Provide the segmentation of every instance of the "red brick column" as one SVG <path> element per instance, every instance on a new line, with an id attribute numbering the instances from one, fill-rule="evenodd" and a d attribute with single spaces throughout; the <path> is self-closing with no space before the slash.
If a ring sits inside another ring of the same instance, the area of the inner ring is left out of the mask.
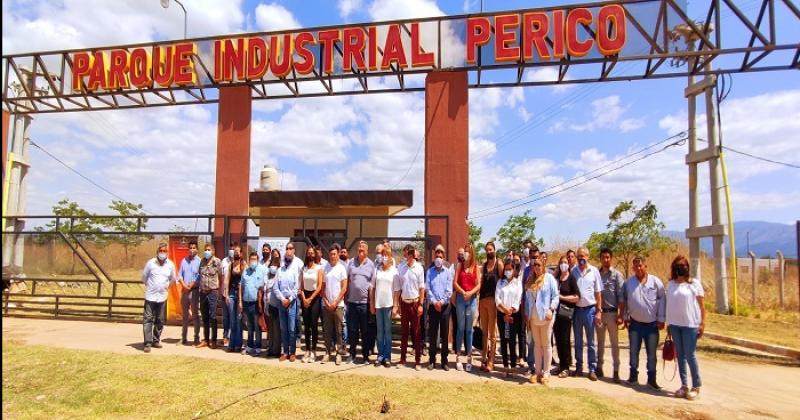
<path id="1" fill-rule="evenodd" d="M 249 186 L 251 131 L 252 103 L 249 86 L 238 87 L 223 87 L 219 89 L 217 153 L 215 195 L 215 213 L 219 215 L 249 215 Z M 214 242 L 217 256 L 223 257 L 228 254 L 224 246 L 224 220 L 220 218 L 214 222 Z M 231 222 L 231 240 L 240 241 L 241 233 L 246 233 L 246 224 L 240 220 Z"/>
<path id="2" fill-rule="evenodd" d="M 457 248 L 464 245 L 468 240 L 467 218 L 469 201 L 468 92 L 468 76 L 466 72 L 431 72 L 426 76 L 425 137 L 425 215 L 449 215 L 449 240 L 445 245 L 449 261 L 455 261 Z M 441 237 L 441 242 L 445 242 L 447 226 L 444 222 L 430 222 L 428 234 Z"/>

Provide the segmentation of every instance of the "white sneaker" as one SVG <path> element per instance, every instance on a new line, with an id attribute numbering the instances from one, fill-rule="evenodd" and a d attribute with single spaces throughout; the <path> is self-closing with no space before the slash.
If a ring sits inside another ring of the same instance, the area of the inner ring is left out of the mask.
<path id="1" fill-rule="evenodd" d="M 346 364 L 353 364 L 355 360 L 352 356 L 348 356 L 346 360 Z"/>
<path id="2" fill-rule="evenodd" d="M 341 361 L 341 355 L 337 353 L 335 357 L 335 365 L 340 365 Z"/>
<path id="3" fill-rule="evenodd" d="M 469 363 L 465 364 L 465 371 L 467 372 L 471 372 L 472 368 L 473 367 L 471 362 L 467 362 Z"/>
<path id="4" fill-rule="evenodd" d="M 456 365 L 456 370 L 458 371 L 462 371 L 464 370 L 463 365 L 461 362 L 457 362 Z"/>
<path id="5" fill-rule="evenodd" d="M 317 352 L 313 351 L 311 353 L 311 363 L 316 362 L 317 358 L 316 353 Z"/>
<path id="6" fill-rule="evenodd" d="M 253 350 L 249 347 L 245 347 L 242 351 L 243 356 L 244 355 L 248 354 Z"/>

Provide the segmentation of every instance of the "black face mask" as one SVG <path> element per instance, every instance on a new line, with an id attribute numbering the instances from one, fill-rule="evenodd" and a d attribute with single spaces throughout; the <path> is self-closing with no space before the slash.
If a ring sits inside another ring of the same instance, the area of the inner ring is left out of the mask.
<path id="1" fill-rule="evenodd" d="M 339 257 L 341 261 L 347 261 L 347 256 L 343 254 L 339 254 L 341 255 Z"/>
<path id="2" fill-rule="evenodd" d="M 241 257 L 242 256 L 238 253 L 234 253 L 234 260 L 239 260 Z"/>
<path id="3" fill-rule="evenodd" d="M 262 256 L 264 259 L 268 259 L 270 253 L 266 251 L 264 251 L 263 253 L 262 251 Z"/>
<path id="4" fill-rule="evenodd" d="M 688 267 L 682 265 L 678 265 L 675 269 L 676 276 L 681 277 L 688 277 L 689 275 L 689 271 Z"/>
<path id="5" fill-rule="evenodd" d="M 493 260 L 495 257 L 495 252 L 487 252 L 486 255 L 488 260 Z"/>
<path id="6" fill-rule="evenodd" d="M 460 254 L 457 257 L 457 258 L 460 263 L 464 263 L 465 262 L 465 258 L 464 255 Z"/>
<path id="7" fill-rule="evenodd" d="M 293 257 L 291 256 L 285 256 L 284 259 L 284 261 L 287 266 L 291 265 L 292 261 L 293 261 Z"/>

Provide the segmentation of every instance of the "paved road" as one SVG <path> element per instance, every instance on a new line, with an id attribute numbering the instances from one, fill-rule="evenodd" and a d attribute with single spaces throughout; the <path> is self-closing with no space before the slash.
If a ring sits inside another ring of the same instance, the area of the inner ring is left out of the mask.
<path id="1" fill-rule="evenodd" d="M 551 386 L 565 388 L 583 388 L 602 395 L 632 403 L 657 407 L 661 413 L 677 417 L 696 418 L 692 413 L 704 414 L 712 418 L 763 418 L 768 417 L 794 419 L 800 418 L 800 407 L 797 403 L 797 392 L 800 388 L 800 368 L 782 367 L 766 364 L 740 363 L 718 360 L 701 354 L 700 360 L 703 383 L 701 399 L 691 402 L 670 397 L 671 392 L 679 387 L 678 377 L 667 383 L 659 369 L 659 381 L 665 389 L 662 393 L 651 393 L 644 387 L 633 388 L 604 381 L 592 382 L 585 378 L 552 379 Z M 164 334 L 165 347 L 148 354 L 141 352 L 142 325 L 51 320 L 38 320 L 4 317 L 3 322 L 3 335 L 31 344 L 111 352 L 149 357 L 159 354 L 168 355 L 179 355 L 245 363 L 255 363 L 270 366 L 312 370 L 322 372 L 346 371 L 350 373 L 387 376 L 401 378 L 421 378 L 456 382 L 507 381 L 512 383 L 527 384 L 520 375 L 509 381 L 498 374 L 490 376 L 482 374 L 459 372 L 452 368 L 450 372 L 438 370 L 431 372 L 424 369 L 419 372 L 409 368 L 391 369 L 362 366 L 355 368 L 350 365 L 292 363 L 227 353 L 221 350 L 199 349 L 177 344 L 180 333 L 179 327 L 166 327 Z M 622 367 L 627 366 L 627 351 L 622 350 Z M 623 379 L 627 369 L 623 368 Z"/>

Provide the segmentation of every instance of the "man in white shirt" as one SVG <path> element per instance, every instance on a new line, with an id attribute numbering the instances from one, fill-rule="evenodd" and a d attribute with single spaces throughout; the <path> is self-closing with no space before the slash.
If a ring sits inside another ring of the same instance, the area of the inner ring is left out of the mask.
<path id="1" fill-rule="evenodd" d="M 582 376 L 583 360 L 583 345 L 584 333 L 587 344 L 587 348 L 589 379 L 593 381 L 597 380 L 596 370 L 597 366 L 597 349 L 594 341 L 595 335 L 595 325 L 599 325 L 602 321 L 602 300 L 601 293 L 603 289 L 601 276 L 597 268 L 588 263 L 589 253 L 587 248 L 581 246 L 577 253 L 577 264 L 572 270 L 572 274 L 577 280 L 580 298 L 576 306 L 573 317 L 574 348 L 576 361 L 576 368 L 572 376 Z"/>
<path id="2" fill-rule="evenodd" d="M 322 302 L 323 311 L 322 313 L 326 352 L 328 361 L 332 360 L 335 353 L 335 364 L 340 365 L 342 356 L 347 354 L 345 346 L 343 345 L 342 328 L 344 317 L 344 299 L 347 289 L 348 276 L 345 264 L 339 257 L 340 245 L 335 243 L 330 249 L 329 256 L 332 263 L 327 266 L 325 275 Z M 323 364 L 327 358 L 322 358 Z"/>
<path id="3" fill-rule="evenodd" d="M 148 261 L 145 266 L 141 278 L 145 288 L 145 302 L 143 318 L 144 346 L 144 353 L 150 353 L 151 347 L 162 348 L 160 341 L 165 321 L 165 303 L 169 286 L 177 280 L 175 264 L 167 258 L 168 248 L 166 243 L 159 243 L 156 256 Z"/>
<path id="4" fill-rule="evenodd" d="M 402 334 L 401 339 L 401 356 L 400 365 L 405 364 L 406 358 L 408 336 L 410 327 L 414 346 L 415 370 L 421 370 L 420 364 L 422 355 L 420 329 L 420 318 L 423 312 L 423 304 L 425 297 L 424 271 L 422 266 L 415 258 L 415 247 L 409 243 L 404 250 L 406 261 L 398 266 L 399 283 L 395 291 L 396 300 L 400 302 Z"/>
<path id="5" fill-rule="evenodd" d="M 225 304 L 225 298 L 222 302 L 223 322 L 223 346 L 228 346 L 230 335 L 230 319 L 236 319 L 236 314 L 229 314 L 229 309 L 227 304 Z M 238 242 L 232 242 L 230 246 L 226 257 L 222 259 L 221 264 L 223 279 L 227 279 L 228 270 L 233 262 L 234 256 L 234 248 L 238 246 Z M 222 291 L 222 292 L 226 297 L 228 293 L 227 286 L 226 284 Z"/>

